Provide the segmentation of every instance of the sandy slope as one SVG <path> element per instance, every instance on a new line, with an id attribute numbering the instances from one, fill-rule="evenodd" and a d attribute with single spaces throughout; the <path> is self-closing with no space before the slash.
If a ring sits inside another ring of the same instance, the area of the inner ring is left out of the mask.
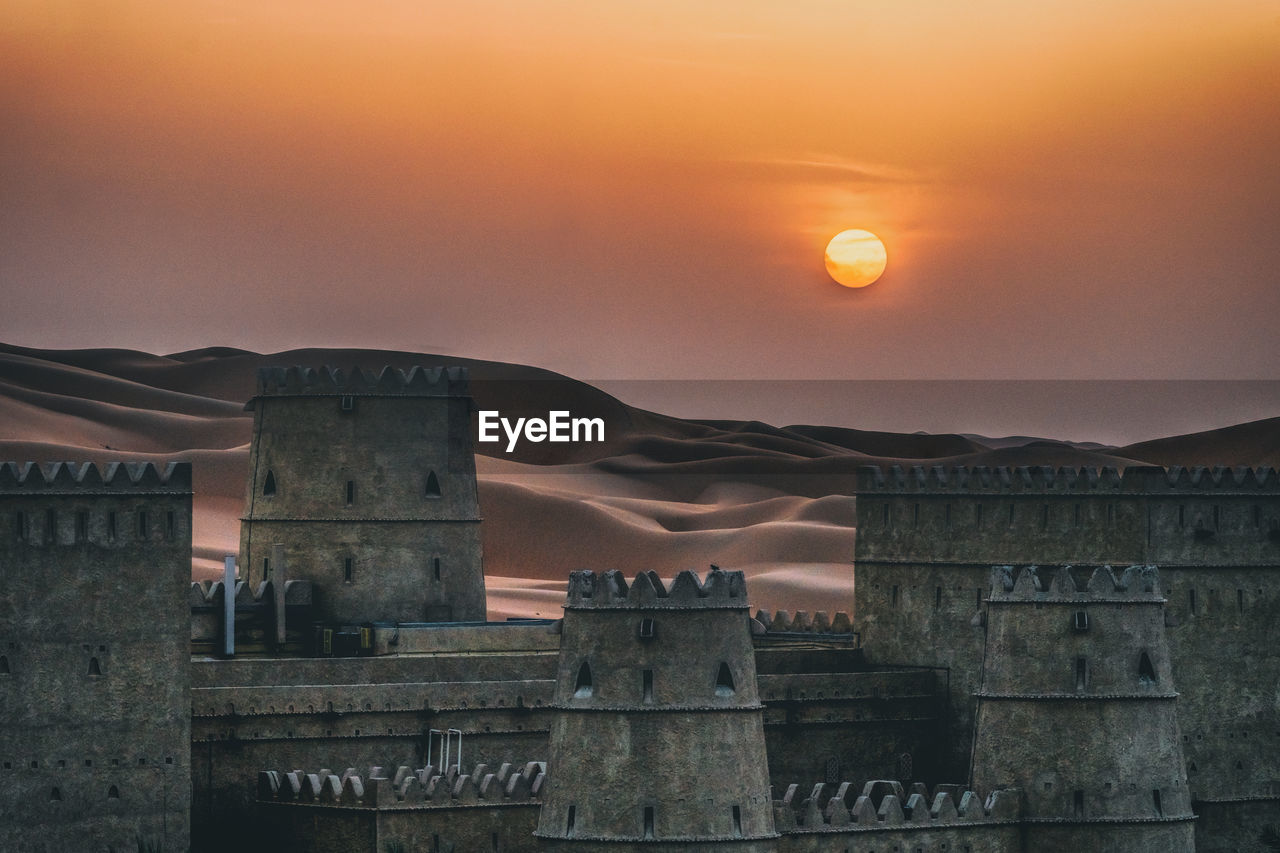
<path id="1" fill-rule="evenodd" d="M 0 458 L 16 460 L 192 460 L 196 481 L 194 577 L 214 577 L 223 554 L 236 551 L 251 421 L 242 404 L 252 394 L 255 367 L 272 364 L 366 366 L 458 363 L 470 366 L 477 408 L 497 409 L 507 416 L 542 414 L 553 408 L 607 420 L 607 443 L 572 447 L 526 444 L 510 455 L 495 445 L 477 445 L 491 619 L 514 615 L 558 615 L 566 572 L 579 568 L 671 571 L 717 564 L 747 571 L 756 607 L 813 611 L 852 608 L 854 519 L 850 491 L 857 468 L 868 463 L 1117 466 L 1133 463 L 1280 466 L 1280 418 L 1107 450 L 1042 440 L 983 443 L 981 437 L 882 433 L 822 426 L 775 427 L 756 422 L 682 420 L 632 408 L 593 387 L 537 368 L 410 353 L 361 350 L 303 350 L 267 355 L 217 347 L 164 357 L 122 350 L 41 351 L 0 345 Z"/>

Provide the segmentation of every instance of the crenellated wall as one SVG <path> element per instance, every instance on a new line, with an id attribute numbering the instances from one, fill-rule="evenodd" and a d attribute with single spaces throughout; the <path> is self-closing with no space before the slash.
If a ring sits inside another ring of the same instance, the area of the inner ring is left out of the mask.
<path id="1" fill-rule="evenodd" d="M 774 821 L 781 835 L 777 848 L 780 853 L 816 853 L 840 849 L 885 853 L 892 851 L 981 851 L 985 853 L 1020 853 L 1020 792 L 1015 789 L 996 790 L 984 799 L 973 791 L 966 791 L 955 785 L 937 785 L 932 798 L 926 785 L 917 783 L 907 788 L 897 781 L 871 780 L 859 788 L 852 783 L 818 783 L 806 788 L 791 784 L 774 803 Z"/>
<path id="2" fill-rule="evenodd" d="M 258 804 L 265 817 L 271 850 L 304 853 L 349 853 L 354 850 L 426 850 L 447 853 L 466 851 L 532 851 L 537 849 L 533 835 L 545 776 L 542 762 L 529 762 L 523 765 L 474 765 L 467 774 L 454 764 L 442 771 L 431 765 L 415 770 L 403 765 L 395 769 L 371 766 L 362 777 L 353 767 L 339 774 L 325 768 L 313 774 L 300 771 L 262 771 L 258 777 Z"/>
<path id="3" fill-rule="evenodd" d="M 189 746 L 190 709 L 187 592 L 191 547 L 191 468 L 182 462 L 159 468 L 149 464 L 53 464 L 48 466 L 0 464 L 0 737 L 0 850 L 133 849 L 139 839 L 185 850 L 189 837 L 190 775 Z"/>

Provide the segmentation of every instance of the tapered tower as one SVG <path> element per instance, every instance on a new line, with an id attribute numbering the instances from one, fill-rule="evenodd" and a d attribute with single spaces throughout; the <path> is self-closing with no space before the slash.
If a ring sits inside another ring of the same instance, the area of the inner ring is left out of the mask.
<path id="1" fill-rule="evenodd" d="M 292 367 L 260 369 L 256 394 L 245 407 L 254 414 L 246 511 L 241 530 L 241 572 L 253 586 L 273 576 L 272 545 L 284 544 L 288 577 L 309 578 L 314 584 L 316 614 L 328 622 L 483 621 L 486 612 L 476 478 L 470 431 L 470 401 L 466 368 L 384 368 L 380 373 Z"/>
<path id="2" fill-rule="evenodd" d="M 1194 826 L 1176 711 L 1176 699 L 1164 626 L 1164 603 L 1154 566 L 1131 566 L 1118 579 L 1107 565 L 1094 570 L 1085 590 L 1080 591 L 1069 567 L 1048 570 L 995 568 L 987 608 L 987 638 L 978 708 L 973 759 L 973 785 L 983 790 L 1012 786 L 1022 788 L 1026 799 L 1023 817 L 1028 851 L 1102 851 L 1106 853 L 1191 853 L 1194 849 Z"/>
<path id="3" fill-rule="evenodd" d="M 655 573 L 640 573 L 629 587 L 619 573 L 576 572 L 571 576 L 564 620 L 556 692 L 558 714 L 551 728 L 548 779 L 537 833 L 549 850 L 592 850 L 607 842 L 610 850 L 766 851 L 776 849 L 762 719 L 750 634 L 745 583 L 741 572 L 711 571 L 703 584 L 693 572 L 680 572 L 668 589 Z"/>

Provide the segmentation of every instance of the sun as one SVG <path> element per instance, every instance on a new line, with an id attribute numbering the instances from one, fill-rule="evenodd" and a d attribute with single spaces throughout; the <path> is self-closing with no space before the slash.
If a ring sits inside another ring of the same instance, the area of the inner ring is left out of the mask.
<path id="1" fill-rule="evenodd" d="M 854 229 L 842 231 L 830 240 L 825 252 L 825 265 L 829 274 L 837 283 L 850 288 L 860 288 L 874 283 L 884 272 L 887 261 L 885 246 L 875 234 L 865 230 Z"/>

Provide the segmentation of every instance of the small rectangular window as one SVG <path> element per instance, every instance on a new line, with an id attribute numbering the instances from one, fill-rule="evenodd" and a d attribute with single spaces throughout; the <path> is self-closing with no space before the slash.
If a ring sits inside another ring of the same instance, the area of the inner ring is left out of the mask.
<path id="1" fill-rule="evenodd" d="M 355 399 L 353 395 L 343 395 L 341 398 L 341 410 L 345 412 L 350 412 L 354 410 L 355 406 Z"/>
<path id="2" fill-rule="evenodd" d="M 654 827 L 655 821 L 655 809 L 652 805 L 644 807 L 643 822 L 643 837 L 647 839 L 651 839 L 655 837 L 655 831 Z"/>
<path id="3" fill-rule="evenodd" d="M 650 703 L 654 702 L 653 669 L 646 669 L 642 671 L 642 692 L 643 702 Z"/>
<path id="4" fill-rule="evenodd" d="M 347 506 L 351 506 L 354 504 L 355 492 L 355 486 L 354 481 L 348 480 L 346 483 L 345 497 Z"/>
<path id="5" fill-rule="evenodd" d="M 353 583 L 353 577 L 354 561 L 352 557 L 346 557 L 344 560 L 344 582 L 349 583 Z"/>
<path id="6" fill-rule="evenodd" d="M 263 568 L 263 579 L 265 580 L 270 577 L 270 562 L 268 557 L 264 557 L 262 562 Z"/>
<path id="7" fill-rule="evenodd" d="M 942 600 L 942 586 L 936 586 L 935 591 L 935 597 L 934 610 L 941 610 Z"/>
<path id="8" fill-rule="evenodd" d="M 947 503 L 944 508 L 944 526 L 949 529 L 951 527 L 952 517 L 952 509 L 951 504 Z"/>
<path id="9" fill-rule="evenodd" d="M 1085 810 L 1084 801 L 1084 794 L 1083 790 L 1075 790 L 1073 793 L 1073 801 L 1075 817 L 1080 818 L 1084 817 Z"/>
<path id="10" fill-rule="evenodd" d="M 107 513 L 107 536 L 109 541 L 115 541 L 117 534 L 117 518 L 115 510 Z"/>
<path id="11" fill-rule="evenodd" d="M 26 539 L 26 517 L 24 512 L 17 510 L 14 514 L 14 531 L 16 539 L 21 541 Z"/>
<path id="12" fill-rule="evenodd" d="M 566 827 L 566 836 L 572 836 L 575 830 L 576 814 L 576 805 L 570 805 L 567 810 Z"/>
<path id="13" fill-rule="evenodd" d="M 77 542 L 85 542 L 88 538 L 88 513 L 85 511 L 77 511 L 76 516 L 75 538 Z"/>
<path id="14" fill-rule="evenodd" d="M 1050 516 L 1050 507 L 1047 503 L 1042 505 L 1042 515 L 1041 524 L 1042 530 L 1047 530 L 1049 526 Z"/>
<path id="15" fill-rule="evenodd" d="M 920 506 L 918 502 L 913 505 L 913 526 L 918 528 L 920 517 Z"/>
<path id="16" fill-rule="evenodd" d="M 1081 526 L 1082 522 L 1082 507 L 1078 502 L 1074 507 L 1074 525 L 1077 527 Z"/>
<path id="17" fill-rule="evenodd" d="M 890 526 L 890 505 L 886 502 L 882 508 L 882 527 L 887 530 Z"/>
<path id="18" fill-rule="evenodd" d="M 1237 589 L 1237 607 L 1238 613 L 1243 613 L 1244 597 L 1243 589 Z"/>
<path id="19" fill-rule="evenodd" d="M 650 617 L 641 618 L 638 628 L 638 637 L 642 640 L 652 640 L 656 635 L 656 621 Z"/>
<path id="20" fill-rule="evenodd" d="M 170 510 L 166 514 L 165 535 L 166 539 L 171 540 L 175 538 L 176 532 L 176 515 L 174 511 Z"/>
<path id="21" fill-rule="evenodd" d="M 433 576 L 436 581 L 441 580 L 441 558 L 437 556 L 433 558 Z"/>
<path id="22" fill-rule="evenodd" d="M 1084 657 L 1076 657 L 1076 691 L 1084 691 L 1087 686 L 1087 659 Z"/>
<path id="23" fill-rule="evenodd" d="M 899 586 L 893 585 L 891 592 L 891 606 L 895 608 L 898 607 L 899 601 Z"/>
<path id="24" fill-rule="evenodd" d="M 50 508 L 46 512 L 46 540 L 48 544 L 56 544 L 57 540 L 57 514 L 55 509 Z"/>
<path id="25" fill-rule="evenodd" d="M 146 510 L 139 510 L 137 518 L 138 520 L 138 534 L 141 539 L 147 539 L 149 532 L 149 522 L 148 515 Z"/>
<path id="26" fill-rule="evenodd" d="M 1089 630 L 1089 620 L 1087 611 L 1083 610 L 1079 610 L 1074 612 L 1073 629 L 1078 632 L 1083 632 Z"/>
<path id="27" fill-rule="evenodd" d="M 983 505 L 980 503 L 976 505 L 975 512 L 975 528 L 981 529 L 983 525 Z"/>
<path id="28" fill-rule="evenodd" d="M 732 808 L 732 816 L 734 836 L 739 838 L 743 836 L 740 806 L 734 805 Z"/>
<path id="29" fill-rule="evenodd" d="M 1197 607 L 1196 590 L 1192 588 L 1188 590 L 1189 596 L 1188 594 L 1189 609 L 1191 614 L 1195 615 L 1197 612 Z"/>

